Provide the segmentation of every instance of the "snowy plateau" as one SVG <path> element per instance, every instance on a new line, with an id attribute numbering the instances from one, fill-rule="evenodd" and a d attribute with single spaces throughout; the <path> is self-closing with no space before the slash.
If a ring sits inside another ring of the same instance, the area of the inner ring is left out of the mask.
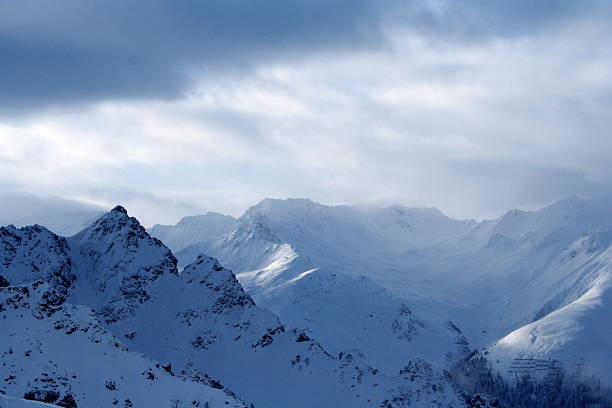
<path id="1" fill-rule="evenodd" d="M 175 225 L 156 225 L 147 230 L 120 205 L 106 213 L 88 212 L 40 217 L 27 226 L 22 219 L 0 228 L 0 408 L 56 407 L 255 407 L 260 408 L 369 407 L 611 407 L 612 378 L 612 200 L 569 197 L 537 211 L 511 210 L 498 219 L 481 221 L 451 219 L 434 208 L 325 206 L 305 199 L 265 199 L 237 218 L 217 213 L 185 217 Z"/>

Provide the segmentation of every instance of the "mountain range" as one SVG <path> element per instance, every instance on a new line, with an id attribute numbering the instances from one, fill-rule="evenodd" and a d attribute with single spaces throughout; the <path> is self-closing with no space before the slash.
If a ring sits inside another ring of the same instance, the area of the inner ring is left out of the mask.
<path id="1" fill-rule="evenodd" d="M 0 227 L 0 318 L 4 328 L 0 340 L 0 407 L 42 406 L 131 407 L 251 406 L 260 407 L 462 407 L 472 403 L 450 373 L 457 364 L 478 354 L 507 381 L 526 373 L 537 379 L 561 370 L 575 382 L 612 385 L 612 318 L 612 199 L 581 199 L 571 196 L 538 211 L 511 210 L 495 221 L 453 220 L 434 208 L 327 206 L 303 199 L 265 199 L 237 218 L 217 213 L 185 217 L 175 225 L 157 225 L 147 230 L 120 205 L 104 214 L 93 211 L 74 218 L 57 216 L 68 238 L 57 235 L 41 225 Z"/>

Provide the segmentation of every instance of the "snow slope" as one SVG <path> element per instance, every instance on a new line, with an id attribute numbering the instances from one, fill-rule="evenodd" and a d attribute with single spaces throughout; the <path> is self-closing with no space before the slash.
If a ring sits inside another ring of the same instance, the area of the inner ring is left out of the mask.
<path id="1" fill-rule="evenodd" d="M 187 394 L 203 401 L 227 398 L 229 403 L 270 407 L 353 406 L 460 406 L 460 400 L 442 372 L 446 367 L 473 347 L 484 348 L 495 368 L 510 376 L 519 364 L 559 364 L 577 379 L 595 376 L 610 383 L 608 344 L 612 343 L 610 291 L 612 279 L 612 200 L 569 198 L 537 211 L 511 211 L 498 219 L 480 222 L 452 220 L 434 209 L 328 207 L 306 200 L 264 200 L 236 220 L 216 214 L 187 218 L 176 226 L 157 226 L 151 230 L 173 242 L 177 257 L 158 239 L 153 237 L 122 207 L 114 208 L 76 235 L 64 240 L 40 226 L 0 228 L 0 289 L 3 317 L 12 336 L 0 336 L 4 351 L 0 373 L 21 378 L 1 388 L 14 397 L 23 397 L 32 384 L 41 384 L 46 360 L 32 352 L 35 346 L 54 359 L 54 383 L 74 371 L 80 376 L 93 368 L 70 352 L 105 358 L 100 373 L 109 373 L 124 361 L 139 369 L 123 376 L 139 390 L 151 381 L 180 381 Z M 70 393 L 76 400 L 91 401 L 99 394 L 100 376 L 81 381 L 68 380 L 57 400 Z M 116 404 L 142 396 L 135 390 Z"/>
<path id="2" fill-rule="evenodd" d="M 605 383 L 612 384 L 609 375 L 612 364 L 612 353 L 610 353 L 610 342 L 612 338 L 611 316 L 612 298 L 612 279 L 608 276 L 597 280 L 587 292 L 575 301 L 553 312 L 539 320 L 517 329 L 489 347 L 489 357 L 496 369 L 511 376 L 518 359 L 539 359 L 559 361 L 567 374 L 587 382 L 594 377 L 600 379 Z"/>
<path id="3" fill-rule="evenodd" d="M 32 400 L 27 400 L 20 398 L 15 398 L 0 394 L 0 408 L 44 408 L 55 407 L 53 405 Z"/>
<path id="4" fill-rule="evenodd" d="M 592 290 L 604 294 L 609 271 L 608 262 L 612 225 L 612 200 L 608 198 L 588 200 L 571 197 L 537 211 L 510 211 L 498 219 L 479 222 L 450 220 L 434 209 L 410 209 L 395 206 L 381 209 L 325 206 L 306 200 L 265 200 L 245 212 L 231 233 L 206 247 L 210 253 L 235 270 L 239 279 L 259 304 L 271 309 L 284 320 L 323 333 L 336 333 L 335 338 L 351 338 L 342 347 L 369 350 L 370 360 L 383 361 L 382 349 L 374 352 L 365 336 L 352 337 L 363 328 L 363 319 L 340 318 L 341 324 L 333 323 L 341 316 L 350 316 L 351 310 L 376 309 L 366 300 L 374 297 L 348 283 L 343 287 L 327 277 L 334 275 L 347 282 L 362 276 L 370 278 L 369 284 L 382 286 L 408 305 L 426 323 L 439 326 L 451 319 L 474 347 L 488 346 L 518 329 L 535 322 L 572 304 Z M 577 330 L 574 336 L 588 342 L 594 331 L 611 341 L 609 333 L 594 324 Z M 586 358 L 587 351 L 575 358 L 569 349 L 555 346 L 557 354 L 569 367 L 578 359 Z M 196 242 L 177 253 L 180 262 L 193 258 L 199 247 Z M 355 302 L 340 301 L 336 311 L 316 307 L 319 303 L 333 305 L 333 298 L 360 300 Z M 338 348 L 337 341 L 318 335 L 330 349 Z M 527 348 L 514 347 L 508 356 L 527 352 Z M 394 339 L 385 335 L 385 341 L 379 340 L 375 343 L 388 346 Z M 564 325 L 558 325 L 556 337 L 563 337 Z M 552 340 L 546 336 L 539 339 L 549 347 Z M 605 353 L 602 348 L 594 348 L 593 355 Z M 609 379 L 609 372 L 593 369 Z M 604 313 L 612 314 L 604 301 Z M 329 293 L 329 300 L 323 299 L 321 293 Z M 595 312 L 591 307 L 584 312 L 589 315 Z"/>
<path id="5" fill-rule="evenodd" d="M 79 292 L 87 294 L 81 301 L 93 305 L 116 335 L 124 337 L 128 346 L 160 361 L 170 362 L 176 371 L 195 376 L 205 373 L 219 380 L 243 398 L 260 406 L 275 407 L 343 406 L 365 407 L 414 394 L 427 401 L 444 401 L 457 404 L 457 396 L 439 372 L 431 372 L 426 382 L 418 381 L 408 387 L 399 370 L 411 362 L 410 356 L 396 355 L 399 367 L 390 375 L 385 375 L 362 360 L 347 354 L 332 355 L 316 341 L 297 328 L 288 328 L 270 311 L 257 307 L 251 297 L 246 294 L 231 271 L 222 267 L 215 259 L 201 255 L 178 274 L 173 256 L 158 240 L 150 237 L 134 218 L 129 218 L 123 208 L 116 208 L 69 241 L 76 255 L 75 268 L 79 283 Z M 412 363 L 423 369 L 429 365 L 415 358 Z M 435 389 L 428 388 L 431 383 L 437 384 Z"/>
<path id="6" fill-rule="evenodd" d="M 461 402 L 445 375 L 416 353 L 391 355 L 398 362 L 392 373 L 385 373 L 369 364 L 363 357 L 346 352 L 332 353 L 301 329 L 287 327 L 271 312 L 258 306 L 243 289 L 232 272 L 222 267 L 215 259 L 201 255 L 179 273 L 174 256 L 159 240 L 153 238 L 119 205 L 77 235 L 65 240 L 40 227 L 6 230 L 3 247 L 5 284 L 2 290 L 2 317 L 8 330 L 2 337 L 2 375 L 9 380 L 1 390 L 14 397 L 32 398 L 65 405 L 74 402 L 80 406 L 205 406 L 206 401 L 214 406 L 243 405 L 232 393 L 219 391 L 231 389 L 247 402 L 266 407 L 388 406 L 401 407 L 416 404 L 427 406 L 460 406 Z M 408 336 L 413 328 L 400 326 L 394 329 Z"/>
<path id="7" fill-rule="evenodd" d="M 152 235 L 163 241 L 173 252 L 178 252 L 186 247 L 194 244 L 207 245 L 225 236 L 232 231 L 236 223 L 236 219 L 230 216 L 214 212 L 209 212 L 202 215 L 184 217 L 175 226 L 165 225 L 155 225 L 147 231 Z"/>
<path id="8" fill-rule="evenodd" d="M 422 308 L 416 316 L 411 310 L 410 304 L 369 279 L 355 274 L 374 275 L 382 265 L 390 265 L 391 252 L 398 252 L 399 240 L 387 238 L 388 242 L 398 241 L 393 249 L 380 242 L 384 231 L 392 231 L 392 235 L 412 236 L 414 230 L 425 229 L 423 225 L 430 222 L 437 226 L 439 234 L 427 233 L 433 242 L 444 241 L 471 222 L 452 222 L 435 210 L 410 210 L 397 207 L 380 210 L 369 210 L 364 218 L 363 210 L 346 207 L 325 207 L 307 200 L 264 200 L 261 204 L 248 210 L 238 221 L 234 230 L 226 237 L 204 248 L 238 271 L 237 278 L 258 304 L 275 312 L 289 326 L 304 329 L 334 354 L 351 353 L 389 375 L 395 375 L 407 359 L 424 358 L 440 371 L 446 366 L 451 355 L 456 357 L 466 350 L 467 343 L 460 333 L 448 329 L 448 319 L 438 313 Z M 204 247 L 197 243 L 176 253 L 180 259 L 189 260 Z M 343 262 L 355 268 L 337 274 L 337 265 Z M 314 263 L 318 256 L 334 261 Z M 344 251 L 343 255 L 333 255 L 333 251 Z M 348 262 L 356 254 L 360 256 L 355 261 Z M 345 247 L 348 236 L 351 247 Z M 386 251 L 383 257 L 376 250 Z M 421 214 L 428 222 L 416 217 Z M 373 271 L 367 270 L 369 264 Z"/>
<path id="9" fill-rule="evenodd" d="M 74 282 L 75 278 L 71 271 L 71 261 L 69 257 L 69 248 L 65 239 L 54 234 L 43 227 L 36 225 L 19 229 L 11 225 L 5 227 L 0 227 L 0 262 L 2 266 L 0 273 L 0 287 L 26 283 L 39 279 L 52 282 L 61 287 L 68 288 Z"/>
<path id="10" fill-rule="evenodd" d="M 279 287 L 274 293 L 274 297 L 268 297 L 263 305 L 269 304 L 289 326 L 304 328 L 308 336 L 315 338 L 332 353 L 349 353 L 360 357 L 385 373 L 391 375 L 401 369 L 406 360 L 424 359 L 440 370 L 454 358 L 459 357 L 469 350 L 467 341 L 462 334 L 453 324 L 438 317 L 414 312 L 408 303 L 365 277 L 330 273 L 313 269 Z"/>
<path id="11" fill-rule="evenodd" d="M 139 407 L 156 406 L 165 407 L 188 406 L 225 405 L 239 407 L 246 406 L 231 395 L 209 386 L 175 376 L 167 371 L 156 362 L 139 354 L 131 352 L 100 324 L 95 313 L 87 307 L 66 303 L 65 293 L 59 291 L 51 284 L 37 280 L 29 284 L 8 286 L 0 289 L 0 317 L 3 331 L 0 337 L 0 355 L 2 380 L 0 390 L 8 395 L 47 402 L 66 407 L 84 406 L 89 407 Z M 2 402 L 8 407 L 30 405 L 24 402 L 7 399 Z"/>
<path id="12" fill-rule="evenodd" d="M 167 407 L 190 406 L 226 406 L 244 407 L 244 403 L 231 394 L 213 387 L 218 385 L 205 377 L 175 376 L 154 360 L 132 352 L 100 322 L 99 315 L 88 307 L 67 302 L 68 298 L 91 300 L 76 295 L 82 275 L 77 274 L 70 256 L 71 251 L 66 240 L 39 226 L 24 227 L 20 229 L 11 226 L 0 228 L 0 320 L 2 324 L 0 339 L 0 391 L 18 399 L 4 398 L 0 401 L 8 407 L 33 405 L 22 399 L 35 399 L 67 407 L 83 406 L 92 407 L 143 407 L 156 406 Z"/>
<path id="13" fill-rule="evenodd" d="M 554 291 L 550 291 L 545 299 L 549 299 L 531 322 L 513 331 L 489 347 L 490 357 L 497 369 L 503 373 L 510 373 L 517 362 L 516 358 L 558 360 L 568 374 L 587 381 L 593 376 L 611 385 L 610 368 L 612 364 L 612 354 L 609 349 L 612 342 L 612 248 L 612 232 L 587 236 L 569 246 L 562 256 L 561 264 L 557 264 Z M 578 275 L 569 273 L 568 263 L 574 265 Z"/>
<path id="14" fill-rule="evenodd" d="M 181 272 L 179 280 L 158 283 L 169 294 L 144 304 L 138 312 L 143 316 L 156 316 L 154 321 L 139 316 L 114 325 L 117 331 L 124 331 L 130 334 L 132 347 L 164 361 L 169 361 L 180 370 L 204 370 L 257 406 L 279 407 L 338 406 L 366 407 L 400 395 L 404 382 L 396 370 L 393 376 L 386 376 L 350 355 L 338 356 L 332 355 L 313 339 L 300 330 L 287 328 L 269 311 L 259 308 L 242 289 L 231 271 L 224 269 L 212 258 L 201 256 Z M 456 397 L 449 387 L 445 392 L 431 392 L 430 400 L 453 401 Z M 415 392 L 423 386 L 414 384 L 411 391 Z M 444 385 L 445 381 L 439 377 L 433 381 Z M 404 366 L 410 359 L 403 359 Z"/>

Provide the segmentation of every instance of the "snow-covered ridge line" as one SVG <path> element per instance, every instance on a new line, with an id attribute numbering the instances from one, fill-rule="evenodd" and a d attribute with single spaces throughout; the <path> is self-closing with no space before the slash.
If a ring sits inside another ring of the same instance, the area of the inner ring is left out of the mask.
<path id="1" fill-rule="evenodd" d="M 569 368 L 581 364 L 582 374 L 608 380 L 609 355 L 604 352 L 612 338 L 606 318 L 610 315 L 612 222 L 610 200 L 567 199 L 537 212 L 510 211 L 500 219 L 478 223 L 452 220 L 435 211 L 409 211 L 401 207 L 362 210 L 345 206 L 330 207 L 303 200 L 265 200 L 237 220 L 216 215 L 164 229 L 169 236 L 185 238 L 176 256 L 160 239 L 154 238 L 123 207 L 117 206 L 76 235 L 65 240 L 40 226 L 0 229 L 0 292 L 7 296 L 0 313 L 9 324 L 10 336 L 0 336 L 2 361 L 19 369 L 2 378 L 16 377 L 3 386 L 15 397 L 48 395 L 44 386 L 28 390 L 23 384 L 44 384 L 43 360 L 31 350 L 55 356 L 54 384 L 63 383 L 57 402 L 69 393 L 76 403 L 114 395 L 99 375 L 90 382 L 79 380 L 89 369 L 76 363 L 74 352 L 83 349 L 96 355 L 112 353 L 104 372 L 110 379 L 121 361 L 145 356 L 146 362 L 134 362 L 142 371 L 129 374 L 139 389 L 116 404 L 127 405 L 153 385 L 179 380 L 199 400 L 225 398 L 230 404 L 275 407 L 325 405 L 364 407 L 383 404 L 459 405 L 457 395 L 442 372 L 472 348 L 482 348 L 505 376 L 517 358 L 552 359 Z M 102 344 L 80 331 L 79 327 L 101 327 L 120 347 Z M 39 295 L 31 285 L 45 289 Z M 71 370 L 80 373 L 70 381 Z M 190 234 L 180 235 L 184 226 Z"/>
<path id="2" fill-rule="evenodd" d="M 160 399 L 172 406 L 187 403 L 193 394 L 192 405 L 220 399 L 236 407 L 243 404 L 233 393 L 216 391 L 231 389 L 243 399 L 256 405 L 274 407 L 348 404 L 353 407 L 379 405 L 387 401 L 445 401 L 452 406 L 458 402 L 456 394 L 439 371 L 421 358 L 405 359 L 404 367 L 413 367 L 393 376 L 383 375 L 360 357 L 344 351 L 335 356 L 301 330 L 287 327 L 272 313 L 259 307 L 242 288 L 235 275 L 212 258 L 200 255 L 178 274 L 175 257 L 160 241 L 149 236 L 142 226 L 121 207 L 116 207 L 83 231 L 67 240 L 56 239 L 68 245 L 52 259 L 43 258 L 34 269 L 25 262 L 18 272 L 27 285 L 44 285 L 61 293 L 61 301 L 49 303 L 55 308 L 52 313 L 32 315 L 32 322 L 23 327 L 24 309 L 3 307 L 1 312 L 13 323 L 11 335 L 5 338 L 3 359 L 22 370 L 9 375 L 14 386 L 7 388 L 9 395 L 57 401 L 69 394 L 75 404 L 85 404 L 93 398 L 111 398 L 108 404 L 124 406 L 146 406 L 148 387 L 163 381 L 162 390 L 176 379 L 182 380 L 183 397 L 168 401 L 170 394 Z M 30 352 L 25 358 L 10 351 L 25 346 L 14 342 L 17 338 L 25 340 L 25 344 L 37 344 L 42 356 L 54 356 L 53 387 L 45 387 L 49 372 L 44 371 L 44 362 Z M 109 356 L 99 373 L 90 371 L 88 381 L 79 380 L 87 370 L 73 352 L 85 350 L 94 360 Z M 46 268 L 65 262 L 70 266 L 71 285 L 55 285 Z M 122 373 L 121 361 L 125 359 L 139 369 L 132 379 L 136 388 L 127 394 L 129 387 L 113 373 L 112 366 Z M 56 238 L 41 228 L 39 233 L 48 235 L 47 239 L 34 241 L 34 247 L 45 253 Z M 92 324 L 109 335 L 109 342 L 102 344 L 98 337 L 90 337 Z M 424 370 L 410 386 L 406 385 L 406 375 L 415 371 Z M 8 280 L 1 293 L 15 293 L 17 286 Z M 132 361 L 139 355 L 147 356 L 156 368 L 147 367 L 149 363 Z M 39 297 L 33 297 L 26 303 L 38 311 Z M 74 319 L 78 316 L 86 322 L 83 331 Z M 34 382 L 40 385 L 34 390 L 23 388 Z M 3 266 L 10 269 L 13 264 L 12 259 Z M 56 319 L 64 315 L 61 325 Z M 35 364 L 26 370 L 27 363 Z M 29 332 L 26 327 L 37 327 Z"/>
<path id="3" fill-rule="evenodd" d="M 266 199 L 246 211 L 233 230 L 224 237 L 201 244 L 195 241 L 177 252 L 180 263 L 188 263 L 199 250 L 205 250 L 236 271 L 237 277 L 257 302 L 273 310 L 286 321 L 307 322 L 313 312 L 319 319 L 322 311 L 309 311 L 309 305 L 320 301 L 314 293 L 306 300 L 296 303 L 306 277 L 312 279 L 330 274 L 367 277 L 406 301 L 423 316 L 430 316 L 439 321 L 451 320 L 457 323 L 473 346 L 491 346 L 510 333 L 528 324 L 546 320 L 547 316 L 577 301 L 592 290 L 605 295 L 608 290 L 599 277 L 609 276 L 610 246 L 612 242 L 612 198 L 584 199 L 569 197 L 537 211 L 511 210 L 497 219 L 479 222 L 453 220 L 434 210 L 420 210 L 394 206 L 380 209 L 321 205 L 309 200 L 293 199 L 284 200 Z M 566 338 L 567 330 L 576 323 L 567 321 L 549 334 L 538 338 L 548 344 L 538 352 L 565 361 L 568 366 L 583 358 L 565 343 L 554 339 Z M 517 343 L 507 358 L 514 358 L 528 352 L 528 345 Z M 577 338 L 591 336 L 586 328 L 577 332 Z M 603 329 L 602 337 L 612 342 L 612 332 Z M 597 370 L 597 374 L 612 380 L 606 371 Z M 598 347 L 595 354 L 611 356 Z M 181 233 L 178 224 L 173 233 Z M 591 309 L 582 311 L 591 316 Z"/>

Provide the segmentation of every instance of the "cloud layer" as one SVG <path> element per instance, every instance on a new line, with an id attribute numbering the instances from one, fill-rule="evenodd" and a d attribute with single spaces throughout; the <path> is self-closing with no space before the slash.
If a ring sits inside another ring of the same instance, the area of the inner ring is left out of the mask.
<path id="1" fill-rule="evenodd" d="M 458 217 L 491 217 L 511 207 L 537 207 L 566 195 L 603 195 L 612 190 L 612 136 L 612 51 L 605 44 L 612 34 L 609 2 L 461 2 L 271 2 L 151 2 L 145 11 L 140 2 L 87 2 L 48 2 L 37 10 L 34 1 L 0 3 L 0 49 L 16 57 L 10 63 L 0 62 L 0 87 L 10 90 L 0 97 L 0 190 L 52 193 L 106 205 L 122 202 L 148 224 L 173 221 L 181 215 L 213 209 L 237 214 L 263 197 L 307 197 L 326 203 L 432 205 Z"/>
<path id="2" fill-rule="evenodd" d="M 71 0 L 35 1 L 31 0 L 17 1 L 10 0 L 0 3 L 0 49 L 3 61 L 0 65 L 0 106 L 6 110 L 36 109 L 46 105 L 119 98 L 178 98 L 190 89 L 195 73 L 211 74 L 218 70 L 244 72 L 260 62 L 294 57 L 300 54 L 328 49 L 340 50 L 366 45 L 380 40 L 377 9 L 366 0 L 305 1 L 301 0 L 264 0 L 255 2 L 231 0 L 184 1 L 94 0 L 86 2 Z"/>

